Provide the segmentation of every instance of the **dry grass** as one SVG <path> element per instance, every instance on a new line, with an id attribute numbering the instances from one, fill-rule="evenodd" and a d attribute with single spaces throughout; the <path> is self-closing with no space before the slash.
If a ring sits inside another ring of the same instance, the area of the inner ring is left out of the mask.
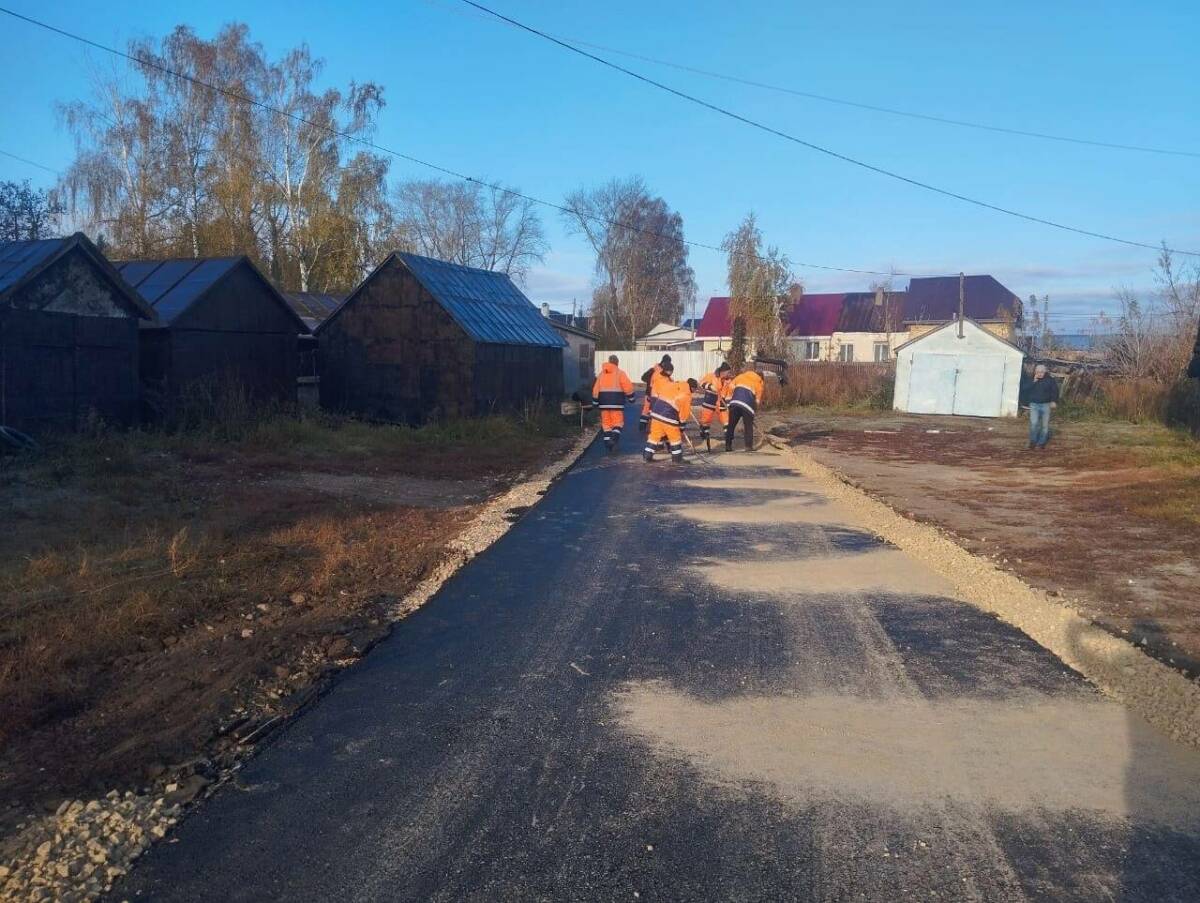
<path id="1" fill-rule="evenodd" d="M 797 406 L 812 406 L 828 408 L 890 409 L 892 402 L 892 391 L 894 383 L 894 369 L 888 365 L 813 362 L 793 365 L 788 370 L 788 385 L 782 386 L 775 380 L 767 381 L 766 406 L 782 408 Z"/>
<path id="2" fill-rule="evenodd" d="M 319 469 L 389 478 L 398 475 L 487 479 L 497 485 L 559 448 L 570 429 L 554 420 L 504 421 L 499 418 L 413 430 L 318 417 L 297 418 L 278 415 L 222 437 L 211 431 L 108 433 L 66 440 L 38 459 L 0 459 L 0 491 L 10 504 L 0 543 L 0 797 L 33 799 L 131 779 L 150 761 L 180 761 L 211 737 L 218 717 L 311 644 L 381 616 L 385 597 L 402 595 L 435 565 L 445 544 L 470 517 L 464 508 L 414 509 L 363 497 L 332 499 L 286 485 L 288 472 Z M 288 601 L 295 592 L 305 595 L 303 606 Z"/>

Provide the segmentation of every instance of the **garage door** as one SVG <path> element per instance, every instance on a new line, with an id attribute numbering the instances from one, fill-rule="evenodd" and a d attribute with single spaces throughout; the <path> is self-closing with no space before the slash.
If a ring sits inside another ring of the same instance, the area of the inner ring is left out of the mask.
<path id="1" fill-rule="evenodd" d="M 908 409 L 912 413 L 945 414 L 954 413 L 955 384 L 957 380 L 958 356 L 932 353 L 915 353 L 912 359 L 909 384 Z"/>
<path id="2" fill-rule="evenodd" d="M 953 413 L 958 415 L 996 417 L 1002 414 L 1002 397 L 1007 360 L 998 356 L 974 356 L 970 358 L 960 358 L 954 400 Z"/>

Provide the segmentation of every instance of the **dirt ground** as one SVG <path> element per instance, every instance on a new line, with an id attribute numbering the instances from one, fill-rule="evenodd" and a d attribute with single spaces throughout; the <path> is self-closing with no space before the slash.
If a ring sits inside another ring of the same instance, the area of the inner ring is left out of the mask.
<path id="1" fill-rule="evenodd" d="M 437 566 L 447 543 L 467 525 L 480 504 L 505 489 L 517 475 L 555 457 L 570 444 L 570 437 L 499 430 L 489 439 L 449 434 L 423 446 L 410 435 L 359 425 L 332 436 L 324 427 L 310 427 L 293 442 L 163 442 L 116 436 L 57 450 L 37 460 L 0 460 L 0 489 L 6 501 L 5 529 L 0 536 L 0 801 L 0 840 L 32 811 L 52 809 L 62 800 L 141 786 L 163 774 L 211 776 L 267 734 L 285 715 L 313 701 L 329 675 L 359 657 L 390 630 L 389 608 Z"/>
<path id="2" fill-rule="evenodd" d="M 1030 583 L 1059 596 L 1096 623 L 1143 646 L 1151 655 L 1196 677 L 1200 669 L 1200 444 L 1157 426 L 1057 419 L 1051 444 L 1043 451 L 1026 449 L 1027 421 L 901 415 L 894 413 L 834 413 L 809 410 L 772 413 L 767 426 L 872 495 L 913 518 L 940 526 L 970 551 L 989 556 Z"/>

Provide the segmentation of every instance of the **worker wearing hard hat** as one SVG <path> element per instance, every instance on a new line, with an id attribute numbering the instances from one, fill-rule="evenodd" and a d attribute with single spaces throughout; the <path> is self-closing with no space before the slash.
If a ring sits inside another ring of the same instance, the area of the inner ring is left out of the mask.
<path id="1" fill-rule="evenodd" d="M 693 378 L 683 382 L 675 382 L 670 378 L 674 368 L 668 361 L 663 367 L 663 379 L 659 382 L 658 390 L 651 403 L 649 433 L 644 451 L 644 461 L 653 462 L 655 451 L 667 445 L 673 463 L 683 463 L 683 425 L 691 415 L 692 393 L 697 385 Z"/>
<path id="2" fill-rule="evenodd" d="M 727 452 L 733 450 L 734 434 L 739 420 L 743 425 L 744 442 L 746 450 L 754 450 L 754 423 L 756 414 L 763 398 L 764 384 L 762 376 L 751 366 L 745 366 L 738 369 L 725 386 L 723 396 L 729 409 L 729 417 L 725 432 L 725 448 Z"/>
<path id="3" fill-rule="evenodd" d="M 723 433 L 728 421 L 728 410 L 721 397 L 724 384 L 731 378 L 732 372 L 728 362 L 723 362 L 712 372 L 698 380 L 698 386 L 704 393 L 698 422 L 700 426 L 700 438 L 706 441 L 710 440 L 710 428 L 714 417 L 720 423 Z"/>
<path id="4" fill-rule="evenodd" d="M 624 424 L 625 405 L 635 401 L 632 382 L 627 374 L 619 368 L 619 358 L 615 355 L 610 355 L 593 384 L 592 395 L 600 411 L 602 436 L 606 449 L 611 452 L 619 441 Z"/>
<path id="5" fill-rule="evenodd" d="M 664 354 L 659 364 L 655 365 L 642 375 L 641 380 L 645 386 L 645 394 L 642 411 L 639 421 L 639 429 L 644 432 L 649 424 L 652 399 L 659 382 L 663 380 L 663 368 L 672 364 L 670 354 Z"/>

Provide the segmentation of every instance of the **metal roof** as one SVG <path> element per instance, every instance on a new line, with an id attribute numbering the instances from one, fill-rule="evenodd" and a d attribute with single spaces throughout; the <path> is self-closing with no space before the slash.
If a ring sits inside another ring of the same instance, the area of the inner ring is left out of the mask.
<path id="1" fill-rule="evenodd" d="M 238 266 L 244 265 L 250 268 L 303 331 L 309 328 L 284 296 L 261 273 L 246 256 L 224 257 L 119 261 L 113 263 L 122 276 L 154 310 L 161 322 L 168 325 L 184 312 Z"/>
<path id="2" fill-rule="evenodd" d="M 11 241 L 0 243 L 0 295 L 6 291 L 64 247 L 70 239 L 64 238 L 27 241 Z"/>
<path id="3" fill-rule="evenodd" d="M 845 295 L 837 327 L 838 332 L 871 333 L 900 332 L 905 292 L 884 292 L 880 297 L 874 292 L 852 292 Z"/>
<path id="4" fill-rule="evenodd" d="M 845 295 L 841 293 L 822 293 L 818 294 L 805 294 L 791 301 L 791 305 L 785 316 L 785 327 L 787 336 L 830 336 L 836 329 L 841 313 Z"/>
<path id="5" fill-rule="evenodd" d="M 939 277 L 918 277 L 910 279 L 903 315 L 904 322 L 942 322 L 956 319 L 958 315 L 959 278 L 955 276 Z M 963 281 L 964 315 L 978 321 L 1013 321 L 1020 325 L 1022 314 L 1022 305 L 1019 298 L 990 275 L 967 275 Z"/>
<path id="6" fill-rule="evenodd" d="M 117 269 L 149 305 L 153 307 L 162 322 L 169 324 L 241 261 L 240 257 L 204 258 L 126 261 L 114 262 Z"/>
<path id="7" fill-rule="evenodd" d="M 330 316 L 345 299 L 345 295 L 338 295 L 316 292 L 295 292 L 283 292 L 285 298 L 294 311 L 305 323 L 310 329 L 314 329 Z"/>
<path id="8" fill-rule="evenodd" d="M 0 242 L 0 298 L 26 281 L 35 278 L 45 268 L 74 248 L 79 248 L 91 261 L 138 316 L 151 320 L 155 318 L 154 312 L 131 287 L 107 259 L 81 231 L 69 236 L 51 239 Z"/>
<path id="9" fill-rule="evenodd" d="M 533 304 L 517 288 L 506 274 L 454 264 L 409 253 L 397 252 L 396 257 L 401 260 L 434 298 L 475 341 L 493 344 L 526 345 L 549 347 L 564 347 L 567 343 Z"/>

